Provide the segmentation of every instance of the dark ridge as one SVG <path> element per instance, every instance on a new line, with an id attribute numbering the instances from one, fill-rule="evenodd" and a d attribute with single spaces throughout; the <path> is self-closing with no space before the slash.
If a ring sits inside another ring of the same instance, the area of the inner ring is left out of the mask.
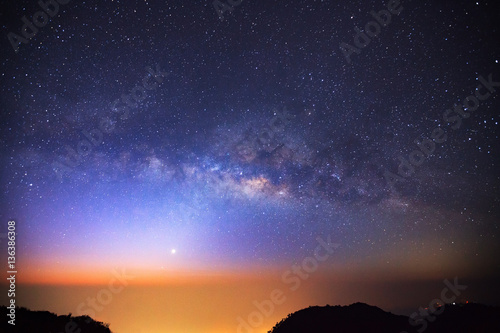
<path id="1" fill-rule="evenodd" d="M 453 305 L 449 304 L 437 308 L 435 313 L 429 314 L 428 310 L 420 309 L 409 317 L 390 313 L 379 308 L 362 303 L 357 303 L 347 306 L 315 306 L 301 310 L 289 315 L 274 326 L 268 333 L 311 333 L 316 332 L 369 333 L 444 333 L 448 332 L 459 333 L 500 333 L 500 307 L 487 306 L 479 304 L 461 304 Z M 109 324 L 96 321 L 88 316 L 57 315 L 47 311 L 32 311 L 23 307 L 16 308 L 15 325 L 11 325 L 7 322 L 9 311 L 6 306 L 0 306 L 0 314 L 4 319 L 0 325 L 0 332 L 73 333 L 110 333 Z"/>
<path id="2" fill-rule="evenodd" d="M 0 332 L 25 333 L 29 332 L 44 333 L 112 333 L 109 329 L 109 324 L 97 321 L 88 316 L 79 316 L 75 317 L 70 314 L 66 315 L 59 315 L 46 311 L 33 311 L 23 307 L 16 307 L 15 316 L 15 326 L 8 323 L 11 319 L 8 315 L 11 311 L 5 306 L 0 306 L 0 315 L 2 319 L 0 326 Z"/>
<path id="3" fill-rule="evenodd" d="M 417 311 L 409 317 L 386 312 L 379 308 L 362 303 L 356 303 L 348 306 L 315 306 L 301 310 L 289 315 L 274 326 L 268 333 L 310 333 L 314 332 L 347 333 L 431 333 L 461 332 L 468 333 L 487 333 L 500 332 L 500 307 L 495 307 L 476 304 L 461 304 L 453 305 L 449 304 L 437 308 L 435 313 L 429 314 L 428 310 Z"/>

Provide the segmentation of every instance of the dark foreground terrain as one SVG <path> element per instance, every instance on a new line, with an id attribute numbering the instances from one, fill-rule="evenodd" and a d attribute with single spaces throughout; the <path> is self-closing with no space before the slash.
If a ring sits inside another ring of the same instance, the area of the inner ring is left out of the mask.
<path id="1" fill-rule="evenodd" d="M 2 319 L 0 325 L 0 332 L 25 333 L 101 333 L 111 333 L 107 324 L 100 322 L 94 320 L 88 316 L 82 316 L 74 317 L 70 315 L 59 315 L 46 311 L 32 311 L 22 307 L 16 308 L 15 317 L 15 325 L 11 325 L 6 321 L 11 320 L 8 315 L 10 313 L 6 306 L 0 306 L 0 315 Z"/>
<path id="2" fill-rule="evenodd" d="M 348 306 L 328 306 L 322 307 L 316 306 L 301 310 L 289 315 L 275 326 L 269 333 L 312 333 L 316 332 L 369 333 L 448 333 L 500 333 L 500 307 L 495 307 L 476 304 L 470 304 L 448 305 L 438 308 L 434 314 L 419 313 L 409 317 L 386 312 L 377 307 L 361 303 L 356 303 Z M 88 316 L 57 315 L 47 311 L 32 311 L 25 308 L 16 308 L 15 326 L 7 323 L 9 310 L 4 306 L 0 306 L 0 314 L 3 319 L 0 325 L 0 332 L 7 332 L 68 333 L 110 333 L 109 324 L 96 321 Z"/>
<path id="3" fill-rule="evenodd" d="M 477 304 L 448 305 L 438 308 L 434 314 L 426 316 L 425 312 L 412 315 L 410 317 L 392 314 L 384 311 L 377 307 L 361 303 L 357 303 L 347 306 L 339 306 L 311 307 L 301 310 L 289 315 L 275 326 L 269 333 L 310 333 L 314 332 L 371 333 L 396 333 L 405 332 L 412 333 L 416 332 L 437 333 L 457 332 L 470 333 L 500 333 L 500 307 L 494 307 Z"/>

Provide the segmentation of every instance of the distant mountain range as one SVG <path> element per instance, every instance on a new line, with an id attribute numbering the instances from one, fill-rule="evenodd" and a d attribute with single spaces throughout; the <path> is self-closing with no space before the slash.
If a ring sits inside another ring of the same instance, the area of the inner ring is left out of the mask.
<path id="1" fill-rule="evenodd" d="M 448 305 L 438 308 L 434 314 L 429 315 L 424 312 L 409 317 L 386 312 L 379 308 L 362 303 L 357 303 L 347 306 L 338 306 L 310 307 L 291 314 L 277 324 L 269 333 L 314 333 L 318 332 L 341 333 L 455 333 L 500 333 L 500 307 L 487 306 L 479 304 L 468 304 Z M 111 333 L 108 324 L 96 321 L 87 316 L 57 315 L 47 311 L 32 311 L 25 308 L 16 308 L 16 315 L 15 326 L 8 324 L 8 309 L 4 306 L 0 306 L 0 316 L 5 319 L 0 322 L 0 332 L 25 333 L 29 332 L 44 333 Z"/>
<path id="2" fill-rule="evenodd" d="M 6 306 L 0 306 L 0 316 L 2 319 L 0 325 L 0 332 L 19 333 L 27 333 L 29 332 L 36 333 L 111 333 L 109 325 L 101 322 L 96 321 L 88 316 L 83 316 L 59 315 L 46 311 L 33 311 L 22 307 L 16 308 L 15 317 L 15 325 L 11 325 L 6 321 L 11 319 L 7 315 L 9 311 Z"/>
<path id="3" fill-rule="evenodd" d="M 500 333 L 500 307 L 495 307 L 476 304 L 469 304 L 447 305 L 437 308 L 435 313 L 430 315 L 424 311 L 413 314 L 409 317 L 386 312 L 379 308 L 362 303 L 356 303 L 348 306 L 340 306 L 310 307 L 296 312 L 279 322 L 269 333 L 311 333 L 315 332 L 346 333 L 399 333 L 403 332 L 412 333 Z"/>

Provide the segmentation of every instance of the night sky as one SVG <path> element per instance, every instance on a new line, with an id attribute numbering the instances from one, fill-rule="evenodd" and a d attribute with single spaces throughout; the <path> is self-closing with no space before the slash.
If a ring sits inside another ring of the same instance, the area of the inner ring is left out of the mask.
<path id="1" fill-rule="evenodd" d="M 33 26 L 33 15 L 42 9 L 36 1 L 1 2 L 0 104 L 1 220 L 6 233 L 6 221 L 15 219 L 18 226 L 19 281 L 26 284 L 83 285 L 107 280 L 113 266 L 135 272 L 137 284 L 165 283 L 177 276 L 279 276 L 283 271 L 313 253 L 318 235 L 339 245 L 319 273 L 324 279 L 339 277 L 385 281 L 434 280 L 457 277 L 482 284 L 499 275 L 500 159 L 499 133 L 500 81 L 500 10 L 495 1 L 289 1 L 242 2 L 219 13 L 211 1 L 73 1 L 48 8 L 50 23 Z M 23 15 L 36 31 L 29 27 L 22 36 Z M 492 302 L 472 294 L 478 302 Z M 25 298 L 29 307 L 35 296 Z"/>

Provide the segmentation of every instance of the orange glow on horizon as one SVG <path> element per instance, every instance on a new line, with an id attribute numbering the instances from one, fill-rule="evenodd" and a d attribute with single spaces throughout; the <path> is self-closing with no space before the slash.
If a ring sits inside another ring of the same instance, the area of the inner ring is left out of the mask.
<path id="1" fill-rule="evenodd" d="M 173 285 L 186 285 L 212 283 L 230 283 L 234 281 L 256 281 L 279 277 L 279 271 L 269 271 L 256 273 L 255 271 L 247 270 L 242 271 L 226 270 L 215 271 L 203 270 L 188 270 L 168 271 L 160 269 L 155 270 L 151 270 L 132 268 L 103 268 L 90 270 L 78 268 L 47 268 L 30 270 L 26 270 L 18 275 L 18 282 L 31 285 L 62 285 L 71 286 L 84 285 L 88 286 L 95 285 L 103 285 L 107 284 L 118 276 L 127 276 L 127 285 L 142 285 L 146 286 Z"/>

